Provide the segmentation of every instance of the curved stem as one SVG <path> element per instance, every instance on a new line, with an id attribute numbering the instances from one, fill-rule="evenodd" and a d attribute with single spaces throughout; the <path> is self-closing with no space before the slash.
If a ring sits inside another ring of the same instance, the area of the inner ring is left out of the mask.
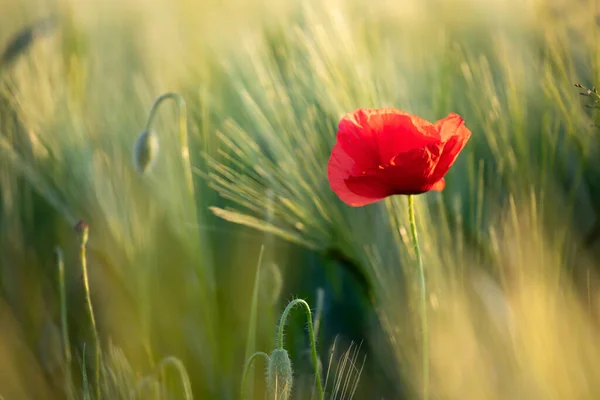
<path id="1" fill-rule="evenodd" d="M 249 374 L 250 369 L 255 358 L 260 356 L 266 359 L 267 365 L 270 360 L 269 355 L 263 352 L 256 352 L 250 356 L 246 363 L 244 367 L 242 382 L 241 387 L 241 391 L 240 400 L 246 400 L 246 394 L 247 382 Z"/>
<path id="2" fill-rule="evenodd" d="M 324 394 L 320 376 L 318 358 L 316 348 L 316 343 L 310 307 L 307 302 L 301 299 L 295 299 L 288 304 L 281 317 L 278 329 L 277 341 L 276 345 L 281 349 L 283 349 L 284 328 L 286 324 L 287 318 L 291 310 L 297 305 L 302 305 L 306 313 L 311 349 L 311 355 L 313 366 L 315 370 L 315 377 L 316 385 L 320 400 L 324 400 Z"/>
<path id="3" fill-rule="evenodd" d="M 184 393 L 184 400 L 193 400 L 192 389 L 188 373 L 182 361 L 177 358 L 173 356 L 168 356 L 162 360 L 156 368 L 157 371 L 162 371 L 166 366 L 171 365 L 176 369 L 179 375 Z"/>
<path id="4" fill-rule="evenodd" d="M 186 102 L 182 95 L 174 92 L 167 92 L 156 99 L 153 104 L 148 117 L 144 130 L 148 132 L 151 128 L 160 106 L 167 100 L 172 100 L 177 104 L 178 110 L 179 136 L 180 153 L 184 163 L 184 170 L 186 182 L 186 186 L 193 203 L 192 206 L 193 220 L 199 228 L 201 225 L 197 208 L 197 199 L 195 186 L 192 173 L 192 165 L 190 160 L 188 126 L 188 115 Z M 211 266 L 207 265 L 202 269 L 203 273 L 203 277 L 208 288 L 210 300 L 208 298 L 203 290 L 201 295 L 203 304 L 214 304 L 216 300 L 214 278 L 211 270 Z M 206 258 L 211 259 L 210 253 L 210 247 L 205 244 L 203 240 L 200 240 L 201 252 Z M 217 352 L 216 341 L 212 329 L 209 327 L 209 333 L 211 340 L 213 351 Z M 205 309 L 206 324 L 211 327 L 215 325 L 210 319 Z M 217 318 L 214 314 L 211 318 Z"/>
<path id="5" fill-rule="evenodd" d="M 149 131 L 160 106 L 164 101 L 171 100 L 175 101 L 177 105 L 179 113 L 178 117 L 179 121 L 179 135 L 181 156 L 185 164 L 186 184 L 188 189 L 195 200 L 195 191 L 192 174 L 192 166 L 190 161 L 188 141 L 187 112 L 187 106 L 183 96 L 177 93 L 171 92 L 164 94 L 157 98 L 153 104 L 144 130 Z"/>
<path id="6" fill-rule="evenodd" d="M 58 269 L 59 291 L 60 300 L 61 320 L 61 332 L 62 336 L 64 361 L 66 366 L 65 381 L 65 390 L 70 391 L 73 383 L 71 374 L 72 358 L 68 328 L 67 304 L 65 282 L 64 261 L 62 249 L 57 246 L 56 251 Z"/>
<path id="7" fill-rule="evenodd" d="M 173 92 L 168 92 L 157 98 L 153 104 L 148 117 L 144 130 L 148 132 L 151 128 L 160 106 L 164 102 L 168 100 L 172 100 L 176 102 L 178 109 L 178 116 L 180 153 L 185 165 L 184 170 L 186 182 L 186 186 L 193 203 L 192 211 L 194 220 L 199 228 L 201 223 L 197 209 L 197 201 L 196 188 L 194 183 L 192 171 L 193 169 L 190 158 L 189 146 L 188 121 L 188 117 L 187 106 L 184 98 L 180 94 Z M 208 279 L 208 283 L 211 293 L 214 293 L 214 279 L 211 274 Z M 202 250 L 206 257 L 210 257 L 209 252 L 209 247 L 202 245 Z"/>
<path id="8" fill-rule="evenodd" d="M 422 338 L 423 388 L 423 398 L 426 400 L 429 398 L 429 357 L 428 334 L 427 303 L 427 292 L 426 279 L 418 239 L 415 216 L 414 197 L 413 195 L 409 195 L 408 199 L 409 217 L 411 233 L 414 247 L 415 254 L 417 259 L 421 293 L 421 318 Z"/>
<path id="9" fill-rule="evenodd" d="M 188 373 L 182 361 L 173 356 L 167 356 L 157 365 L 151 373 L 140 380 L 135 389 L 132 389 L 129 396 L 133 398 L 138 398 L 142 391 L 147 386 L 152 383 L 159 382 L 165 383 L 164 379 L 159 380 L 159 375 L 164 372 L 164 371 L 168 365 L 172 365 L 178 372 L 182 386 L 184 398 L 186 400 L 193 400 L 193 395 Z"/>

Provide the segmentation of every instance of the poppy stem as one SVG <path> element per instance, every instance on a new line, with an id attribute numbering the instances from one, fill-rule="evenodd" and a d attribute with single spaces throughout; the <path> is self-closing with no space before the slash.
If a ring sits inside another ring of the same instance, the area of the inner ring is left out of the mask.
<path id="1" fill-rule="evenodd" d="M 153 104 L 146 123 L 144 131 L 150 131 L 155 117 L 159 108 L 162 103 L 168 100 L 173 100 L 177 105 L 179 113 L 179 129 L 180 151 L 183 162 L 184 161 L 186 185 L 190 192 L 195 195 L 195 189 L 193 180 L 192 167 L 190 161 L 188 140 L 187 113 L 187 106 L 183 96 L 174 92 L 168 92 L 157 98 Z"/>
<path id="2" fill-rule="evenodd" d="M 186 102 L 183 96 L 175 92 L 167 92 L 156 99 L 152 105 L 144 130 L 149 133 L 151 129 L 160 107 L 163 103 L 170 100 L 176 103 L 178 110 L 178 120 L 179 136 L 180 154 L 183 164 L 186 183 L 186 187 L 193 202 L 192 206 L 193 220 L 198 226 L 202 225 L 197 203 L 198 199 L 196 186 L 194 182 L 193 173 L 193 166 L 190 159 L 188 121 L 188 110 Z M 206 268 L 207 276 L 202 277 L 208 284 L 212 296 L 215 291 L 214 277 L 209 268 Z M 209 246 L 204 245 L 202 241 L 202 253 L 206 255 L 205 259 L 210 261 L 212 257 Z"/>
<path id="3" fill-rule="evenodd" d="M 243 371 L 242 378 L 241 391 L 240 400 L 247 400 L 247 390 L 249 375 L 250 370 L 251 370 L 253 365 L 253 361 L 258 357 L 262 357 L 266 360 L 267 364 L 270 360 L 270 356 L 263 352 L 257 352 L 252 354 L 248 360 L 247 360 Z"/>
<path id="4" fill-rule="evenodd" d="M 193 202 L 192 206 L 193 220 L 199 229 L 202 224 L 201 215 L 198 211 L 198 202 L 197 190 L 193 176 L 193 166 L 190 159 L 188 123 L 188 111 L 187 104 L 184 98 L 181 94 L 174 92 L 167 92 L 158 97 L 154 102 L 148 116 L 144 131 L 150 132 L 161 105 L 168 101 L 172 101 L 176 104 L 178 111 L 178 122 L 180 154 L 183 164 L 186 183 L 186 187 Z M 204 261 L 206 261 L 206 267 L 199 269 L 203 275 L 200 279 L 205 282 L 208 288 L 208 294 L 212 300 L 207 299 L 204 290 L 201 291 L 202 301 L 205 304 L 213 304 L 216 300 L 214 276 L 210 266 L 212 261 L 212 256 L 210 247 L 205 244 L 205 241 L 200 240 L 201 252 L 204 256 Z M 218 351 L 216 338 L 212 328 L 208 328 L 209 340 L 211 343 L 213 353 Z M 204 315 L 207 326 L 213 326 L 212 318 L 216 318 L 214 315 L 210 316 L 208 310 L 205 310 Z"/>
<path id="5" fill-rule="evenodd" d="M 295 306 L 300 305 L 305 309 L 310 343 L 311 347 L 311 359 L 315 373 L 315 382 L 319 400 L 324 400 L 324 393 L 320 375 L 319 361 L 316 346 L 316 340 L 314 332 L 312 314 L 310 307 L 307 302 L 301 299 L 294 299 L 286 307 L 280 319 L 276 344 L 279 349 L 284 349 L 284 330 L 289 313 Z"/>
<path id="6" fill-rule="evenodd" d="M 409 217 L 411 232 L 415 254 L 417 259 L 421 293 L 421 323 L 422 337 L 423 387 L 423 399 L 428 400 L 429 396 L 429 356 L 428 333 L 427 304 L 427 290 L 425 274 L 418 239 L 415 216 L 414 196 L 409 194 L 408 199 Z"/>
<path id="7" fill-rule="evenodd" d="M 96 398 L 98 400 L 101 398 L 100 367 L 101 350 L 99 337 L 91 297 L 87 264 L 86 248 L 89 236 L 89 226 L 82 221 L 81 220 L 76 227 L 80 234 L 80 263 L 83 282 L 86 306 L 94 343 L 94 383 Z"/>
<path id="8" fill-rule="evenodd" d="M 71 365 L 72 367 L 72 358 L 69 335 L 68 328 L 67 301 L 66 295 L 64 263 L 62 248 L 57 247 L 56 252 L 58 268 L 58 274 L 61 317 L 61 328 L 65 368 L 65 389 L 69 394 L 73 385 Z"/>

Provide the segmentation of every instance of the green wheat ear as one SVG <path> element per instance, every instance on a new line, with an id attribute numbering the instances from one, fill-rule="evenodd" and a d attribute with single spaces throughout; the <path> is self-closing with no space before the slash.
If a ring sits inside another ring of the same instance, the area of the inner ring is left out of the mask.
<path id="1" fill-rule="evenodd" d="M 18 57 L 26 52 L 30 48 L 37 38 L 50 35 L 58 29 L 58 21 L 56 16 L 50 16 L 38 20 L 31 25 L 26 27 L 14 35 L 9 41 L 4 49 L 0 53 L 0 71 L 14 62 Z"/>
<path id="2" fill-rule="evenodd" d="M 138 137 L 135 143 L 133 155 L 133 163 L 137 171 L 142 175 L 152 168 L 157 158 L 159 150 L 159 140 L 157 134 L 153 131 L 143 131 Z"/>
<path id="3" fill-rule="evenodd" d="M 267 370 L 267 382 L 269 392 L 273 399 L 282 400 L 287 400 L 291 398 L 291 395 L 293 383 L 293 371 L 291 361 L 287 351 L 283 348 L 276 348 L 272 353 L 269 360 Z"/>

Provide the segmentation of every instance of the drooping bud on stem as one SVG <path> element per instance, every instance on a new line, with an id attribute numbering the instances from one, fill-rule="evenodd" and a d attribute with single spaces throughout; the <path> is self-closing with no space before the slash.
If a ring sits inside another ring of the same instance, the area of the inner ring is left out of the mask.
<path id="1" fill-rule="evenodd" d="M 134 150 L 134 164 L 138 170 L 142 172 L 148 169 L 157 158 L 159 145 L 158 136 L 162 134 L 153 130 L 154 123 L 158 115 L 158 112 L 162 105 L 169 101 L 175 102 L 178 112 L 178 127 L 180 156 L 183 163 L 183 168 L 185 180 L 185 184 L 192 202 L 193 221 L 199 226 L 205 225 L 199 214 L 196 207 L 198 202 L 197 192 L 193 176 L 193 166 L 191 163 L 190 156 L 188 132 L 188 118 L 187 105 L 183 96 L 175 92 L 167 92 L 158 97 L 153 103 L 149 113 L 143 130 L 136 142 Z M 211 297 L 215 297 L 215 280 L 211 270 L 207 269 L 206 274 L 203 278 L 208 287 Z M 209 260 L 212 256 L 210 247 L 205 244 L 205 241 L 201 241 L 201 252 Z M 163 135 L 161 139 L 163 141 L 167 139 Z M 209 339 L 214 342 L 214 338 Z"/>
<path id="2" fill-rule="evenodd" d="M 291 394 L 293 383 L 293 371 L 291 361 L 287 351 L 283 348 L 276 348 L 271 354 L 267 370 L 267 382 L 269 392 L 273 399 L 282 400 L 287 400 L 291 398 Z"/>
<path id="3" fill-rule="evenodd" d="M 152 129 L 160 107 L 168 101 L 172 101 L 176 103 L 178 114 L 178 128 L 180 155 L 183 163 L 186 187 L 188 191 L 191 202 L 192 220 L 199 226 L 204 225 L 197 211 L 197 204 L 198 200 L 192 172 L 193 168 L 190 159 L 190 154 L 188 142 L 188 130 L 187 105 L 184 97 L 177 93 L 173 92 L 167 92 L 158 97 L 153 103 L 147 118 L 143 132 L 137 140 L 134 152 L 135 166 L 150 168 L 152 161 L 156 161 L 158 148 L 158 136 Z M 206 273 L 201 278 L 206 284 L 207 288 L 207 292 L 210 298 L 216 299 L 216 294 L 215 281 L 211 268 L 202 271 Z M 200 241 L 201 250 L 200 251 L 207 259 L 211 259 L 211 251 L 210 247 L 206 245 L 206 241 Z M 211 348 L 216 348 L 216 338 L 212 328 L 207 328 L 209 337 L 208 339 L 211 344 Z M 208 313 L 205 313 L 206 325 L 208 327 L 212 326 L 208 320 Z M 207 303 L 212 301 L 207 299 Z"/>
<path id="4" fill-rule="evenodd" d="M 139 173 L 142 174 L 151 169 L 157 157 L 159 149 L 159 142 L 158 137 L 154 131 L 143 131 L 138 137 L 135 143 L 133 157 L 134 166 Z"/>
<path id="5" fill-rule="evenodd" d="M 192 174 L 192 167 L 190 163 L 188 141 L 187 114 L 187 106 L 185 100 L 180 94 L 173 92 L 168 92 L 157 98 L 153 104 L 149 113 L 143 132 L 136 143 L 136 152 L 138 142 L 142 139 L 145 134 L 148 135 L 150 140 L 154 140 L 151 136 L 156 134 L 147 133 L 152 131 L 152 127 L 158 111 L 161 105 L 168 100 L 172 100 L 176 102 L 179 113 L 179 137 L 181 156 L 184 163 L 184 167 L 188 189 L 193 196 L 195 195 L 195 191 Z M 156 137 L 156 144 L 158 141 Z"/>

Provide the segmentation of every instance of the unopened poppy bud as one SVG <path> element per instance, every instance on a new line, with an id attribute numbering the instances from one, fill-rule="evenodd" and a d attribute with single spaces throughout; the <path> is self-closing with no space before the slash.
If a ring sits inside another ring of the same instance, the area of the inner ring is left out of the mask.
<path id="1" fill-rule="evenodd" d="M 84 247 L 87 243 L 89 234 L 89 227 L 87 223 L 83 220 L 79 220 L 74 227 L 75 231 L 81 235 L 81 242 Z"/>
<path id="2" fill-rule="evenodd" d="M 158 136 L 152 131 L 144 131 L 139 136 L 136 141 L 134 149 L 133 158 L 134 166 L 140 174 L 143 174 L 151 168 L 155 160 L 156 160 L 159 149 L 159 143 Z"/>
<path id="3" fill-rule="evenodd" d="M 270 395 L 274 398 L 280 400 L 287 400 L 291 398 L 291 394 L 293 383 L 293 372 L 290 358 L 287 351 L 283 348 L 277 348 L 272 353 L 268 364 L 267 373 L 267 382 Z"/>

